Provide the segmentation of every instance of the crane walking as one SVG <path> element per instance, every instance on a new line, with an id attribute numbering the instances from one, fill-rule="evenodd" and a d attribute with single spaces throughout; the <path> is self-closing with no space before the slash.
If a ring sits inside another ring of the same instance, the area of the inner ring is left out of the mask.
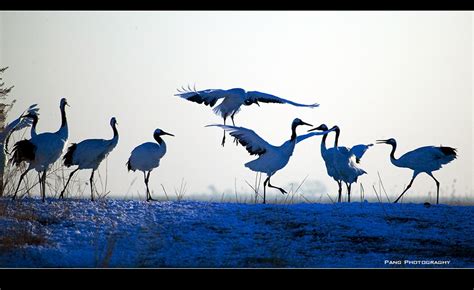
<path id="1" fill-rule="evenodd" d="M 139 170 L 143 172 L 144 176 L 144 180 L 146 187 L 146 201 L 154 200 L 151 195 L 148 184 L 150 176 L 151 171 L 159 166 L 161 158 L 166 154 L 166 142 L 160 137 L 164 135 L 175 136 L 160 129 L 155 129 L 153 136 L 157 143 L 151 142 L 147 142 L 140 145 L 134 148 L 129 159 L 126 164 L 128 171 L 133 170 L 131 171 Z"/>
<path id="2" fill-rule="evenodd" d="M 60 195 L 59 198 L 64 198 L 64 193 L 71 179 L 76 172 L 81 169 L 93 169 L 90 178 L 91 196 L 91 200 L 94 201 L 93 180 L 95 170 L 97 170 L 100 164 L 105 158 L 116 146 L 119 139 L 119 135 L 116 126 L 118 124 L 115 117 L 112 117 L 110 121 L 110 125 L 113 131 L 113 138 L 109 140 L 101 139 L 87 139 L 80 142 L 71 144 L 63 158 L 65 167 L 69 167 L 75 165 L 79 166 L 75 170 L 71 172 L 65 186 Z"/>
<path id="3" fill-rule="evenodd" d="M 424 172 L 430 176 L 435 181 L 437 188 L 437 204 L 439 204 L 439 192 L 440 182 L 433 176 L 432 172 L 440 169 L 444 165 L 449 163 L 457 158 L 456 148 L 441 146 L 424 146 L 408 152 L 397 159 L 395 156 L 395 152 L 397 147 L 397 141 L 393 138 L 385 140 L 377 140 L 377 144 L 388 144 L 392 146 L 392 150 L 390 154 L 390 159 L 392 164 L 398 167 L 413 169 L 413 176 L 407 187 L 395 201 L 396 204 L 398 201 L 411 186 L 417 175 Z"/>

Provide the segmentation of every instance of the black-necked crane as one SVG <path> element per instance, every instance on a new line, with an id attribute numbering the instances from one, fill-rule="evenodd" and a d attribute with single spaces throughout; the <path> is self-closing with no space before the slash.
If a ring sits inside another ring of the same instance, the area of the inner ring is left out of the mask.
<path id="1" fill-rule="evenodd" d="M 264 190 L 263 203 L 266 203 L 266 186 L 278 189 L 283 194 L 287 192 L 284 189 L 274 186 L 270 182 L 270 178 L 278 171 L 286 166 L 293 153 L 296 143 L 298 143 L 296 129 L 298 126 L 302 125 L 313 126 L 296 117 L 291 125 L 291 136 L 289 140 L 285 142 L 280 146 L 275 146 L 270 144 L 259 136 L 252 130 L 246 128 L 215 124 L 205 126 L 207 127 L 212 126 L 219 127 L 229 132 L 231 136 L 235 137 L 242 146 L 244 146 L 250 155 L 258 155 L 258 158 L 245 164 L 246 167 L 253 171 L 264 173 L 268 176 L 267 177 L 264 182 Z M 311 135 L 322 135 L 326 132 L 315 132 Z"/>
<path id="2" fill-rule="evenodd" d="M 161 158 L 166 154 L 166 142 L 160 137 L 164 135 L 175 136 L 160 129 L 155 129 L 153 136 L 157 143 L 151 142 L 147 142 L 140 145 L 134 148 L 129 159 L 126 164 L 128 171 L 132 170 L 133 171 L 138 170 L 143 172 L 145 185 L 146 185 L 146 201 L 154 200 L 151 195 L 148 184 L 150 176 L 151 171 L 159 166 Z"/>
<path id="3" fill-rule="evenodd" d="M 16 190 L 13 196 L 13 200 L 16 196 L 21 183 L 24 177 L 31 169 L 35 169 L 39 174 L 40 190 L 43 202 L 45 201 L 46 191 L 46 174 L 52 164 L 59 159 L 66 145 L 68 137 L 68 127 L 65 108 L 68 104 L 66 98 L 62 98 L 60 102 L 61 120 L 61 124 L 59 130 L 53 133 L 49 132 L 38 134 L 36 134 L 36 127 L 38 120 L 38 116 L 34 113 L 27 114 L 27 117 L 33 119 L 32 130 L 32 137 L 28 140 L 23 140 L 16 142 L 12 151 L 13 156 L 12 161 L 18 166 L 21 162 L 25 161 L 29 163 L 29 165 L 25 172 L 22 173 Z"/>
<path id="4" fill-rule="evenodd" d="M 222 117 L 225 125 L 226 125 L 226 119 L 230 117 L 234 126 L 235 126 L 234 115 L 240 111 L 242 105 L 248 106 L 254 104 L 260 106 L 258 102 L 265 103 L 270 103 L 289 104 L 294 106 L 314 108 L 320 105 L 316 103 L 312 104 L 301 104 L 269 94 L 257 91 L 247 91 L 241 88 L 234 88 L 226 90 L 224 89 L 208 89 L 199 91 L 193 90 L 188 87 L 188 89 L 177 90 L 180 92 L 174 95 L 190 101 L 206 105 L 213 107 L 219 99 L 223 99 L 221 103 L 213 109 L 214 113 Z M 225 130 L 224 133 L 221 145 L 224 146 L 225 142 Z"/>
<path id="5" fill-rule="evenodd" d="M 390 154 L 390 159 L 392 164 L 398 167 L 413 169 L 413 176 L 407 187 L 395 201 L 396 204 L 398 201 L 411 186 L 417 175 L 424 172 L 425 173 L 432 177 L 436 184 L 437 188 L 437 204 L 439 204 L 439 190 L 440 182 L 433 176 L 432 172 L 440 169 L 444 165 L 449 163 L 457 158 L 457 149 L 455 148 L 443 146 L 424 146 L 408 152 L 403 155 L 399 158 L 394 157 L 397 146 L 397 141 L 393 138 L 385 140 L 377 140 L 377 144 L 388 144 L 392 146 L 392 150 Z"/>
<path id="6" fill-rule="evenodd" d="M 71 179 L 76 172 L 81 169 L 91 169 L 92 171 L 90 178 L 91 196 L 91 200 L 94 201 L 93 180 L 95 171 L 97 170 L 101 163 L 116 146 L 119 140 L 119 136 L 117 128 L 116 129 L 117 123 L 115 116 L 110 119 L 110 125 L 113 131 L 113 138 L 108 140 L 102 139 L 87 139 L 80 142 L 71 144 L 63 158 L 65 167 L 68 167 L 76 165 L 78 166 L 75 170 L 71 172 L 65 186 L 60 195 L 59 198 L 64 198 L 64 193 Z"/>

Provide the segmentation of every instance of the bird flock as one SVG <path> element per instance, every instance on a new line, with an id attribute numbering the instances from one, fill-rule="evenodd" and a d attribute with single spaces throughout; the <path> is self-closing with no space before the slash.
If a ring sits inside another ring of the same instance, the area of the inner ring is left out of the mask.
<path id="1" fill-rule="evenodd" d="M 266 203 L 266 195 L 267 187 L 277 189 L 283 194 L 288 193 L 282 188 L 271 184 L 271 177 L 287 165 L 293 153 L 296 144 L 311 137 L 322 135 L 320 150 L 328 175 L 334 179 L 338 185 L 338 202 L 342 202 L 342 184 L 346 185 L 348 202 L 350 203 L 351 185 L 357 182 L 359 176 L 368 173 L 358 166 L 364 154 L 374 144 L 361 144 L 350 147 L 339 146 L 340 129 L 337 125 L 330 128 L 324 123 L 316 127 L 296 117 L 291 124 L 291 137 L 279 146 L 270 144 L 251 129 L 236 126 L 234 118 L 243 106 L 258 105 L 265 103 L 287 104 L 298 107 L 312 108 L 319 107 L 318 103 L 308 104 L 301 104 L 266 93 L 255 91 L 247 91 L 241 88 L 223 89 L 210 89 L 198 91 L 189 87 L 186 89 L 181 87 L 175 95 L 183 99 L 213 108 L 214 113 L 223 118 L 223 124 L 213 124 L 205 126 L 223 129 L 221 145 L 225 145 L 226 132 L 233 137 L 236 144 L 245 148 L 250 155 L 258 155 L 256 159 L 246 163 L 245 167 L 253 171 L 266 174 L 263 190 L 263 203 Z M 77 166 L 70 174 L 58 198 L 63 198 L 67 187 L 74 174 L 80 169 L 91 169 L 90 184 L 91 200 L 94 201 L 94 173 L 108 154 L 112 152 L 119 142 L 119 136 L 116 117 L 112 117 L 110 123 L 113 133 L 112 139 L 88 139 L 67 146 L 69 135 L 66 108 L 68 104 L 66 98 L 61 98 L 60 103 L 61 124 L 56 132 L 37 133 L 36 128 L 39 118 L 39 110 L 36 104 L 31 106 L 17 119 L 9 124 L 1 134 L 4 152 L 12 157 L 8 160 L 17 166 L 24 162 L 28 163 L 26 170 L 22 172 L 17 186 L 12 198 L 16 198 L 22 182 L 27 173 L 33 169 L 38 172 L 41 198 L 45 202 L 46 192 L 46 175 L 52 164 L 60 158 L 66 150 L 62 160 L 65 167 Z M 437 205 L 439 201 L 439 190 L 440 182 L 433 176 L 433 172 L 452 161 L 458 156 L 455 148 L 444 146 L 425 146 L 406 153 L 399 158 L 395 158 L 397 143 L 395 139 L 391 138 L 386 140 L 377 140 L 377 144 L 387 144 L 392 146 L 390 161 L 394 166 L 411 169 L 414 175 L 406 188 L 394 202 L 398 202 L 412 184 L 417 175 L 425 173 L 432 177 L 437 187 Z M 150 195 L 149 182 L 151 171 L 159 166 L 161 158 L 166 154 L 166 144 L 162 136 L 175 136 L 158 128 L 153 133 L 154 142 L 147 142 L 139 145 L 133 149 L 126 164 L 128 171 L 142 171 L 146 188 L 146 201 L 156 200 Z M 31 126 L 31 138 L 22 140 L 15 143 L 11 152 L 8 151 L 8 140 L 12 133 Z M 334 146 L 328 148 L 326 141 L 330 132 L 335 132 Z M 299 136 L 296 129 L 301 126 L 314 127 L 305 134 Z M 232 125 L 226 125 L 227 117 L 231 117 Z M 215 106 L 219 100 L 219 105 Z"/>

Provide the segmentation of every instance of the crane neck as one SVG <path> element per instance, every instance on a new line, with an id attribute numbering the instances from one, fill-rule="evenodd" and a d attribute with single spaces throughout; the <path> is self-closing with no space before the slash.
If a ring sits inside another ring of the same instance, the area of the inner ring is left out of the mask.
<path id="1" fill-rule="evenodd" d="M 32 125 L 32 129 L 35 129 L 36 131 L 36 127 L 38 122 L 38 116 L 35 115 L 31 117 L 33 120 Z"/>
<path id="2" fill-rule="evenodd" d="M 38 116 L 35 115 L 31 117 L 33 120 L 31 128 L 31 137 L 35 136 L 37 135 L 36 131 L 36 127 L 38 122 Z"/>
<path id="3" fill-rule="evenodd" d="M 113 134 L 113 139 L 111 140 L 118 140 L 119 136 L 118 131 L 116 127 L 116 123 L 114 123 L 112 124 Z"/>
<path id="4" fill-rule="evenodd" d="M 292 124 L 292 134 L 290 139 L 292 142 L 296 141 L 297 134 L 296 133 L 296 129 L 298 125 L 299 124 Z"/>
<path id="5" fill-rule="evenodd" d="M 325 152 L 326 150 L 327 152 L 326 142 L 326 138 L 327 140 L 328 133 L 327 133 L 323 135 L 321 142 L 321 153 Z"/>
<path id="6" fill-rule="evenodd" d="M 336 149 L 338 146 L 339 137 L 340 133 L 340 129 L 338 128 L 334 131 L 336 131 L 336 134 L 334 146 Z"/>
<path id="7" fill-rule="evenodd" d="M 65 105 L 62 105 L 60 109 L 61 113 L 61 128 L 65 127 L 66 125 L 67 127 L 67 120 L 66 116 Z"/>
<path id="8" fill-rule="evenodd" d="M 66 142 L 68 138 L 68 127 L 65 109 L 65 105 L 63 105 L 60 107 L 61 111 L 61 125 L 60 129 L 56 132 L 64 142 Z"/>
<path id="9" fill-rule="evenodd" d="M 397 145 L 396 143 L 391 143 L 393 144 L 389 144 L 392 146 L 392 151 L 391 149 L 390 157 L 393 164 L 395 162 L 399 160 L 397 159 L 396 159 L 394 154 L 395 154 L 396 149 Z"/>
<path id="10" fill-rule="evenodd" d="M 164 143 L 164 141 L 159 134 L 154 134 L 153 136 L 155 140 L 156 140 L 159 145 L 163 145 Z"/>

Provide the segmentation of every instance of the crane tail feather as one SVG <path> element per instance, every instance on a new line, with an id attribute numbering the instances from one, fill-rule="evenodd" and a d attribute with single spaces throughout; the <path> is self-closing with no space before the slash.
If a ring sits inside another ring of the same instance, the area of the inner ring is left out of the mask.
<path id="1" fill-rule="evenodd" d="M 126 162 L 127 170 L 130 171 L 136 171 L 134 170 L 133 169 L 131 165 L 130 160 L 130 159 Z"/>
<path id="2" fill-rule="evenodd" d="M 447 156 L 452 156 L 454 159 L 457 158 L 457 150 L 456 148 L 440 146 L 441 147 L 439 147 L 442 153 Z"/>
<path id="3" fill-rule="evenodd" d="M 67 151 L 64 157 L 63 156 L 64 164 L 66 167 L 70 167 L 70 166 L 74 165 L 73 162 L 73 155 L 74 153 L 77 148 L 77 144 L 75 143 L 73 143 L 67 150 Z"/>
<path id="4" fill-rule="evenodd" d="M 31 161 L 35 159 L 36 146 L 29 140 L 25 140 L 27 139 L 16 142 L 12 151 L 12 155 L 13 155 L 10 161 L 13 161 L 14 164 L 18 166 L 22 161 Z"/>

